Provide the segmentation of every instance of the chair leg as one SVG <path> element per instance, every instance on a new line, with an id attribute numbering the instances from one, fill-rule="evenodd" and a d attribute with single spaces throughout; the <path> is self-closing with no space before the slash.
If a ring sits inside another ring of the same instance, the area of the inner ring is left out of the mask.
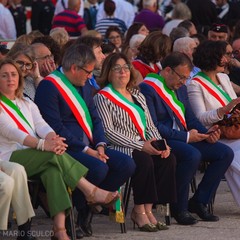
<path id="1" fill-rule="evenodd" d="M 70 217 L 71 233 L 71 238 L 72 240 L 76 240 L 77 239 L 76 236 L 75 220 L 74 213 L 74 209 L 72 199 L 72 192 L 70 188 L 68 188 L 69 195 L 72 203 L 72 206 L 70 210 Z"/>
<path id="2" fill-rule="evenodd" d="M 128 203 L 130 198 L 131 188 L 131 178 L 125 183 L 125 187 L 123 195 L 122 203 L 122 207 L 124 214 L 125 219 L 126 217 L 128 207 Z M 125 233 L 127 232 L 126 230 L 126 226 L 125 221 L 124 223 L 120 223 L 121 233 Z"/>
<path id="3" fill-rule="evenodd" d="M 196 177 L 195 174 L 191 182 L 191 189 L 192 193 L 195 193 L 197 189 Z"/>
<path id="4" fill-rule="evenodd" d="M 171 225 L 170 209 L 170 205 L 168 202 L 166 205 L 165 219 L 166 225 Z"/>

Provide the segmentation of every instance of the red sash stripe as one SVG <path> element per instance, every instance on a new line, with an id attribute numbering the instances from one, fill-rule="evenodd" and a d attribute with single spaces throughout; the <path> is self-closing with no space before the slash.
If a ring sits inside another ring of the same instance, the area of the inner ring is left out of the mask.
<path id="1" fill-rule="evenodd" d="M 50 81 L 56 86 L 58 90 L 61 94 L 67 103 L 73 113 L 80 125 L 83 129 L 83 130 L 89 139 L 92 141 L 92 138 L 87 129 L 84 122 L 83 123 L 82 117 L 79 113 L 79 112 L 74 104 L 72 104 L 72 101 L 67 94 L 59 84 L 52 77 L 48 76 L 49 77 L 44 78 Z"/>
<path id="2" fill-rule="evenodd" d="M 177 116 L 184 127 L 186 130 L 187 128 L 186 124 L 185 119 L 182 118 L 181 113 L 180 115 L 178 111 L 177 111 L 175 107 L 171 102 L 169 98 L 167 98 L 161 89 L 162 88 L 157 87 L 156 84 L 151 81 L 149 81 L 145 79 L 144 82 L 145 82 L 154 88 L 156 92 L 160 95 L 167 104 L 174 112 Z"/>
<path id="3" fill-rule="evenodd" d="M 191 79 L 196 81 L 198 82 L 206 88 L 212 96 L 213 96 L 219 101 L 222 106 L 226 106 L 226 105 L 222 99 L 220 98 L 218 94 L 215 94 L 217 93 L 206 84 L 201 80 L 197 78 L 193 78 L 195 79 Z"/>
<path id="4" fill-rule="evenodd" d="M 132 111 L 124 104 L 119 101 L 110 94 L 108 92 L 104 91 L 100 90 L 102 91 L 98 91 L 100 92 L 98 93 L 103 95 L 116 104 L 127 112 L 132 120 L 133 120 L 133 122 L 137 129 L 140 135 L 143 140 L 146 140 L 143 132 L 141 127 L 140 127 L 136 118 Z"/>
<path id="5" fill-rule="evenodd" d="M 4 105 L 0 102 L 0 104 L 2 107 L 9 115 L 14 121 L 17 125 L 19 129 L 28 134 L 30 133 L 25 129 L 25 128 L 18 120 Z"/>

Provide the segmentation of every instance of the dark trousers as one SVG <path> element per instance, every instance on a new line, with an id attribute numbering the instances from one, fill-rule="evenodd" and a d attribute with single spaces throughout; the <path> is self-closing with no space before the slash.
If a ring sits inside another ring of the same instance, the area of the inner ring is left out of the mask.
<path id="1" fill-rule="evenodd" d="M 109 191 L 115 191 L 119 189 L 119 187 L 123 185 L 133 174 L 135 170 L 135 164 L 132 158 L 127 155 L 117 151 L 109 149 L 107 149 L 106 154 L 109 158 L 107 164 L 94 157 L 82 152 L 78 152 L 68 151 L 69 154 L 89 169 L 87 174 L 86 179 L 95 185 Z M 73 202 L 78 210 L 86 206 L 86 202 L 84 197 L 82 193 L 77 188 L 73 193 Z"/>
<path id="2" fill-rule="evenodd" d="M 189 189 L 191 181 L 199 166 L 200 161 L 210 162 L 199 185 L 196 192 L 193 197 L 197 201 L 206 204 L 210 203 L 213 196 L 216 191 L 221 179 L 231 163 L 233 159 L 234 154 L 232 150 L 227 146 L 223 144 L 218 142 L 213 144 L 208 143 L 204 141 L 189 144 L 182 142 L 174 140 L 168 140 L 168 143 L 177 159 L 176 177 L 177 185 L 177 205 L 174 205 L 174 208 L 179 211 L 187 210 L 188 206 Z"/>
<path id="3" fill-rule="evenodd" d="M 132 184 L 134 199 L 134 203 L 138 205 L 140 204 L 153 203 L 167 203 L 176 201 L 176 188 L 175 177 L 176 159 L 172 153 L 168 158 L 162 158 L 159 156 L 152 156 L 142 151 L 134 150 L 133 153 L 133 158 L 136 164 L 136 170 L 132 178 Z"/>

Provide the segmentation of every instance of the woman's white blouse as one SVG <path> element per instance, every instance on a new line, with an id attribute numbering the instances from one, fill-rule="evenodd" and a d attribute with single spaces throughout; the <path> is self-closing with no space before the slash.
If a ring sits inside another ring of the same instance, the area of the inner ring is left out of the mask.
<path id="1" fill-rule="evenodd" d="M 28 147 L 23 146 L 24 139 L 28 136 L 28 134 L 19 129 L 17 125 L 11 117 L 0 107 L 0 158 L 4 160 L 9 160 L 12 153 L 14 151 L 26 148 Z M 54 132 L 52 128 L 44 121 L 40 113 L 36 104 L 26 97 L 22 99 L 16 99 L 14 102 L 28 121 L 32 127 L 34 133 L 30 134 L 44 139 L 49 132 Z"/>

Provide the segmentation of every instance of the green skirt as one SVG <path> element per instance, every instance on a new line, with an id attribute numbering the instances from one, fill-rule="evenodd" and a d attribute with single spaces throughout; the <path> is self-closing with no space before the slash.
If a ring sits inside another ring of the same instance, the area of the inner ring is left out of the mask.
<path id="1" fill-rule="evenodd" d="M 80 178 L 87 174 L 88 169 L 76 160 L 66 153 L 62 155 L 57 155 L 52 152 L 44 152 L 29 148 L 22 150 L 14 151 L 11 156 L 10 161 L 18 163 L 24 166 L 28 177 L 30 178 L 33 177 L 41 180 L 46 190 L 50 214 L 51 214 L 51 217 L 55 216 L 57 213 L 65 211 L 67 214 L 72 206 L 67 187 L 71 188 L 71 191 L 75 189 Z"/>

